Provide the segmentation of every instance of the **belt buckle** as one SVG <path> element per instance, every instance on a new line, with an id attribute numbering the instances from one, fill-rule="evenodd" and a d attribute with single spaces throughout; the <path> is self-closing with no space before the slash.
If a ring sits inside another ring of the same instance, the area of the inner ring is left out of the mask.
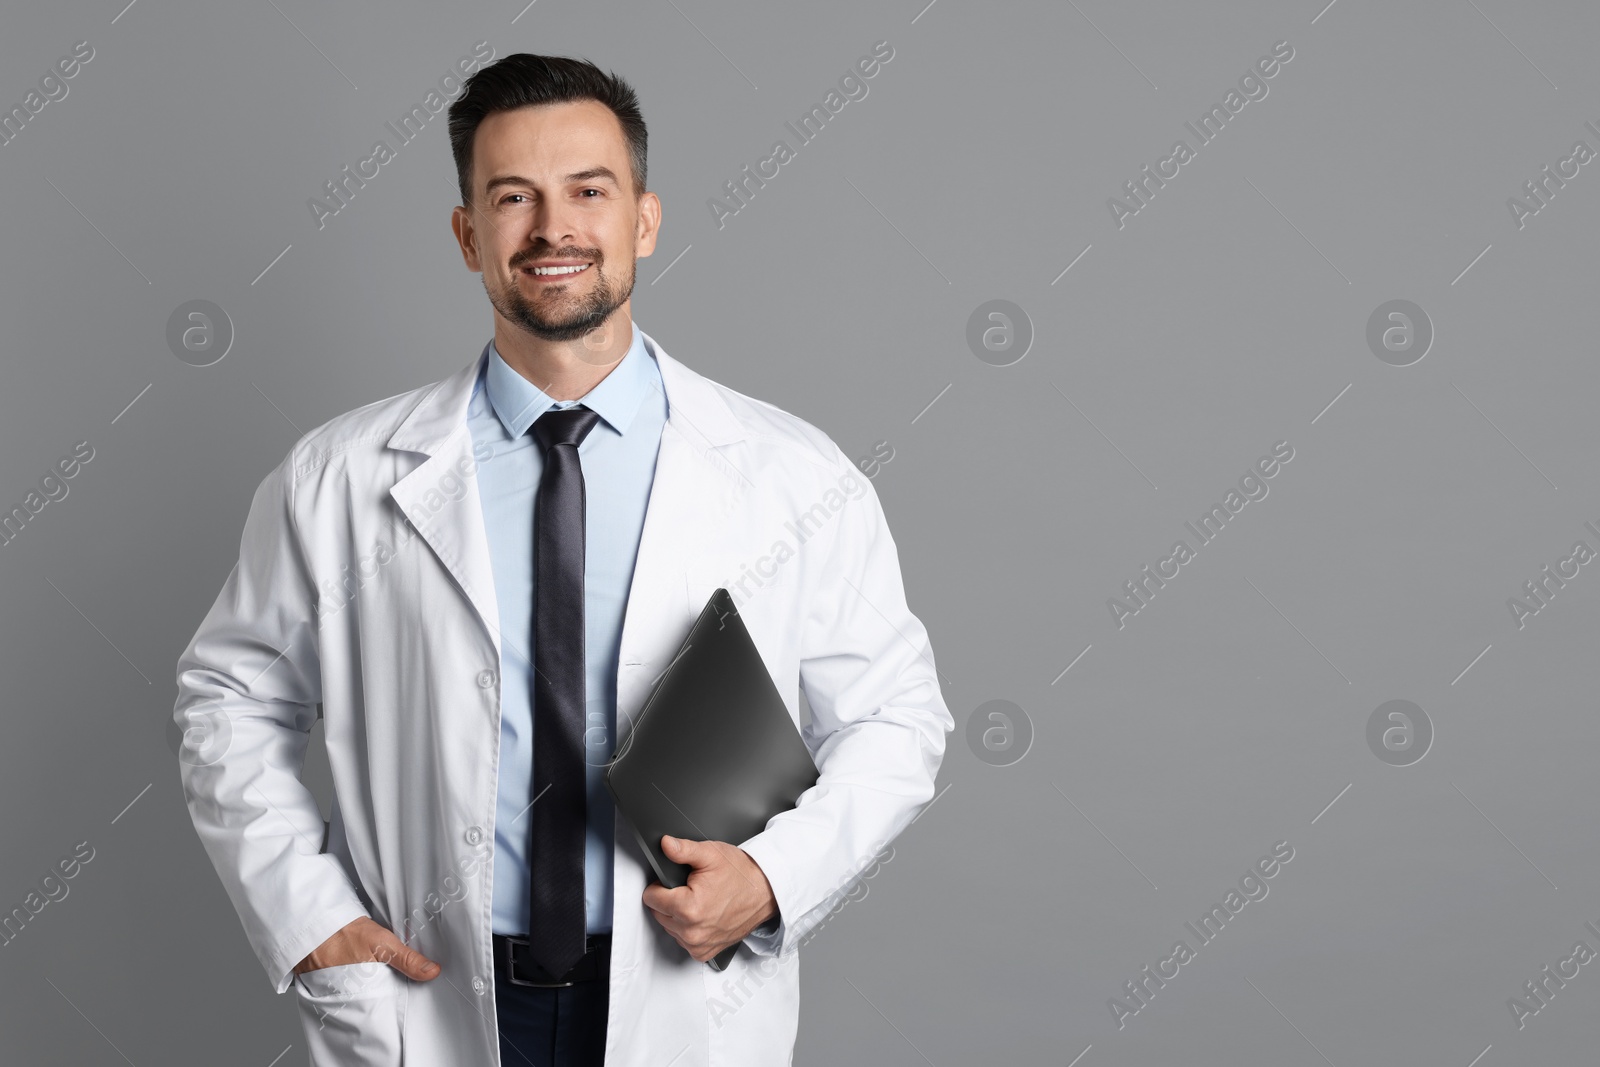
<path id="1" fill-rule="evenodd" d="M 509 935 L 504 935 L 505 973 L 507 979 L 512 985 L 535 988 L 564 988 L 576 985 L 576 981 L 541 982 L 518 978 L 516 974 L 516 947 L 531 948 L 530 939 Z"/>

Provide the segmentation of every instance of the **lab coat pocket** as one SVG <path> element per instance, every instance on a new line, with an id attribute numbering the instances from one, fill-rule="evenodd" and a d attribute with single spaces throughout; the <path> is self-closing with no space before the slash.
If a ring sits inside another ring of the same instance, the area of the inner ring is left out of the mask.
<path id="1" fill-rule="evenodd" d="M 408 978 L 384 962 L 371 961 L 317 969 L 295 975 L 295 986 L 303 1027 L 306 1033 L 312 1067 L 399 1067 L 402 1062 L 402 1037 Z"/>

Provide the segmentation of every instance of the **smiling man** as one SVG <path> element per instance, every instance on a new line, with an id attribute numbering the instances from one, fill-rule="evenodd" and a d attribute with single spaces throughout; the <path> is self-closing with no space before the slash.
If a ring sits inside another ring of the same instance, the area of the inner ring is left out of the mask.
<path id="1" fill-rule="evenodd" d="M 633 90 L 583 60 L 515 54 L 477 72 L 449 113 L 462 200 L 451 221 L 467 269 L 480 273 L 493 313 L 493 338 L 452 377 L 339 416 L 303 437 L 256 491 L 236 567 L 179 663 L 176 720 L 187 736 L 181 768 L 191 816 L 277 992 L 295 988 L 316 1065 L 489 1064 L 758 1067 L 789 1064 L 798 1024 L 798 947 L 930 800 L 952 719 L 942 698 L 925 628 L 907 606 L 895 545 L 874 489 L 828 436 L 801 418 L 706 379 L 669 355 L 631 319 L 637 259 L 654 251 L 663 209 L 646 185 L 646 130 Z M 796 529 L 806 535 L 738 609 L 819 768 L 818 784 L 746 842 L 662 840 L 668 857 L 693 869 L 686 887 L 662 888 L 603 788 L 604 769 L 712 591 L 737 579 L 739 567 Z M 320 704 L 335 789 L 329 825 L 297 773 Z M 741 947 L 722 975 L 705 963 L 730 946 Z"/>

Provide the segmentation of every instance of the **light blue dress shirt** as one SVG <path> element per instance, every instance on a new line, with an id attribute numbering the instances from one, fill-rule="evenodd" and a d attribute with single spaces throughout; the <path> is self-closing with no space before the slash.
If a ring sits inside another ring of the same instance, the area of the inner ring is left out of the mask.
<path id="1" fill-rule="evenodd" d="M 578 449 L 586 490 L 585 559 L 587 827 L 585 865 L 586 930 L 590 933 L 610 932 L 613 901 L 613 804 L 602 777 L 614 747 L 617 673 L 621 631 L 668 405 L 657 362 L 635 323 L 631 347 L 610 373 L 578 401 L 556 401 L 509 366 L 490 342 L 488 356 L 468 408 L 468 423 L 480 463 L 477 476 L 499 609 L 501 636 L 501 732 L 493 872 L 493 932 L 526 936 L 530 903 L 528 856 L 533 758 L 532 682 L 534 582 L 532 555 L 537 491 L 543 471 L 543 457 L 529 428 L 547 409 L 584 405 L 601 416 Z"/>

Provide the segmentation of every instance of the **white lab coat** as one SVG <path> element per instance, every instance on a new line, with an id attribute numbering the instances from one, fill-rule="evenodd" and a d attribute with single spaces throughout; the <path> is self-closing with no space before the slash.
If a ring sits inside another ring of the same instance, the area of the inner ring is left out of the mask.
<path id="1" fill-rule="evenodd" d="M 257 488 L 242 536 L 240 559 L 178 664 L 175 721 L 187 732 L 179 770 L 195 827 L 277 993 L 296 989 L 314 1065 L 498 1065 L 490 893 L 499 742 L 500 639 L 491 571 L 466 410 L 483 355 L 443 381 L 340 415 L 302 438 Z M 621 739 L 713 589 L 726 585 L 798 727 L 800 685 L 813 715 L 803 734 L 820 768 L 820 782 L 743 846 L 769 878 L 783 916 L 777 953 L 749 938 L 723 974 L 691 959 L 640 903 L 650 870 L 620 814 L 615 828 L 613 937 L 606 1067 L 757 1067 L 790 1063 L 798 1023 L 798 946 L 840 903 L 852 884 L 931 799 L 952 718 L 943 700 L 925 628 L 906 604 L 896 548 L 872 484 L 825 434 L 798 417 L 704 378 L 646 339 L 660 366 L 669 407 L 623 627 L 617 678 L 617 734 Z M 350 965 L 294 976 L 291 969 L 337 929 L 367 914 L 443 967 L 435 980 L 414 982 L 388 966 Z M 335 795 L 331 825 L 297 775 L 320 703 Z"/>

